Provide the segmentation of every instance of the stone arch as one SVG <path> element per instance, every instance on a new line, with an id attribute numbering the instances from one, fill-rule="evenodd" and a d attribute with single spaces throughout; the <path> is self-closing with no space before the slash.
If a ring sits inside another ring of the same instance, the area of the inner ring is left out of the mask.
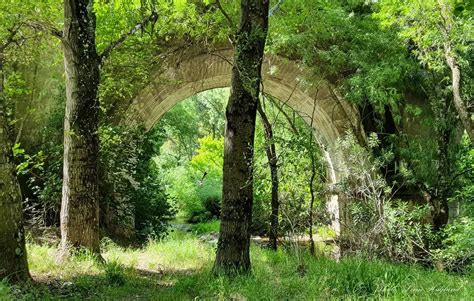
<path id="1" fill-rule="evenodd" d="M 309 82 L 307 73 L 293 61 L 274 55 L 265 55 L 262 73 L 263 81 L 262 90 L 295 110 L 309 123 L 314 108 L 313 127 L 316 133 L 316 138 L 322 147 L 327 162 L 329 182 L 333 183 L 337 182 L 341 175 L 339 166 L 343 165 L 343 158 L 335 151 L 334 146 L 336 140 L 349 130 L 353 131 L 359 139 L 364 139 L 365 136 L 357 110 L 332 92 L 329 84 L 322 80 Z M 175 54 L 167 58 L 166 62 L 155 74 L 151 81 L 133 100 L 126 111 L 124 124 L 143 124 L 147 130 L 152 128 L 166 112 L 179 102 L 191 96 L 203 91 L 230 86 L 233 51 L 229 49 L 222 49 L 211 52 L 203 52 L 198 49 Z M 341 227 L 341 199 L 336 195 L 331 195 L 328 201 L 328 209 L 332 217 L 332 227 L 339 235 Z"/>

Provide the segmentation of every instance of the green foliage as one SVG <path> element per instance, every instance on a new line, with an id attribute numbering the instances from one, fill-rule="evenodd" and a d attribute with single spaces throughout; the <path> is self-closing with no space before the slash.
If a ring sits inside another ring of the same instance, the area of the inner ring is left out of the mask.
<path id="1" fill-rule="evenodd" d="M 101 207 L 101 216 L 102 226 L 106 228 L 110 235 L 120 236 L 124 234 L 128 236 L 134 236 L 135 231 L 137 237 L 143 240 L 149 235 L 160 236 L 166 233 L 167 223 L 174 215 L 174 211 L 168 203 L 157 175 L 157 170 L 152 158 L 162 140 L 156 131 L 145 133 L 144 129 L 107 126 L 101 126 L 99 133 L 101 141 L 101 149 L 99 155 L 99 160 Z M 42 226 L 58 225 L 62 185 L 61 175 L 63 151 L 60 130 L 62 126 L 62 122 L 56 122 L 55 118 L 62 120 L 62 115 L 52 115 L 50 123 L 43 132 L 45 142 L 37 153 L 30 155 L 17 144 L 14 149 L 15 157 L 19 163 L 17 169 L 19 175 L 24 176 L 33 194 L 37 199 L 27 200 L 25 209 L 33 223 Z M 123 229 L 134 232 L 126 234 Z"/>
<path id="2" fill-rule="evenodd" d="M 166 179 L 169 184 L 167 191 L 169 197 L 186 213 L 189 220 L 193 222 L 199 222 L 218 217 L 219 217 L 222 186 L 223 138 L 215 139 L 210 136 L 206 136 L 198 139 L 199 147 L 196 151 L 196 155 L 188 162 L 184 165 L 175 167 L 172 173 L 167 174 Z"/>
<path id="3" fill-rule="evenodd" d="M 312 170 L 311 153 L 315 160 L 315 180 L 313 184 L 316 199 L 313 210 L 314 220 L 318 225 L 327 223 L 324 205 L 324 198 L 321 192 L 325 185 L 325 165 L 320 146 L 315 140 L 315 133 L 296 111 L 284 105 L 278 100 L 265 95 L 264 104 L 266 113 L 273 128 L 274 140 L 278 158 L 279 192 L 279 198 L 281 214 L 280 226 L 281 236 L 297 230 L 300 234 L 310 227 L 309 223 L 310 183 Z M 265 153 L 265 143 L 263 128 L 259 123 L 256 130 L 254 168 L 254 194 L 253 231 L 260 234 L 265 234 L 269 228 L 271 205 L 271 180 L 267 157 Z"/>
<path id="4" fill-rule="evenodd" d="M 469 270 L 472 264 L 473 255 L 472 218 L 472 161 L 472 149 L 466 136 L 460 148 L 457 149 L 454 161 L 459 172 L 455 175 L 446 175 L 450 181 L 447 194 L 452 196 L 453 210 L 457 205 L 460 209 L 461 214 L 459 218 L 453 213 L 450 218 L 451 223 L 445 227 L 441 233 L 433 233 L 430 217 L 431 203 L 417 205 L 413 202 L 397 200 L 393 198 L 392 189 L 380 174 L 380 170 L 392 160 L 392 155 L 385 153 L 378 157 L 374 157 L 371 151 L 366 150 L 356 144 L 353 136 L 349 135 L 342 141 L 340 145 L 349 159 L 348 176 L 340 189 L 353 201 L 349 206 L 352 221 L 350 231 L 353 236 L 348 238 L 353 249 L 371 256 L 378 255 L 392 260 L 416 262 L 423 261 L 451 271 L 462 271 Z M 430 165 L 438 154 L 429 155 L 424 152 L 424 157 L 415 149 L 411 155 L 414 163 L 419 164 L 413 173 L 401 173 L 401 178 L 407 177 L 417 177 L 418 181 L 425 180 L 424 185 L 439 185 L 440 180 L 436 169 L 431 169 Z M 369 146 L 371 150 L 378 145 L 378 140 L 374 137 L 369 139 Z M 407 184 L 413 183 L 408 179 Z M 423 160 L 430 160 L 425 164 Z"/>
<path id="5" fill-rule="evenodd" d="M 212 221 L 194 224 L 192 225 L 191 229 L 194 233 L 198 235 L 211 233 L 215 233 L 219 232 L 220 226 L 220 221 L 218 220 L 212 220 Z"/>
<path id="6" fill-rule="evenodd" d="M 450 43 L 453 47 L 456 55 L 460 56 L 462 65 L 469 63 L 462 59 L 469 50 L 469 43 L 471 43 L 474 37 L 474 30 L 472 12 L 472 5 L 469 6 L 469 0 L 444 0 L 440 1 L 436 0 L 416 1 L 387 0 L 380 2 L 379 6 L 380 10 L 376 15 L 382 22 L 384 26 L 396 26 L 399 31 L 399 35 L 404 39 L 415 43 L 417 47 L 413 49 L 414 54 L 425 64 L 431 69 L 438 71 L 442 70 L 446 68 L 445 50 L 444 49 L 445 43 Z M 445 35 L 444 31 L 448 31 Z"/>
<path id="7" fill-rule="evenodd" d="M 158 172 L 166 188 L 166 194 L 186 216 L 190 221 L 199 222 L 219 217 L 222 185 L 223 140 L 224 122 L 224 107 L 228 97 L 228 90 L 217 89 L 202 93 L 178 104 L 162 118 L 156 127 L 161 129 L 166 140 L 161 147 L 160 152 L 154 159 L 158 166 Z"/>
<path id="8" fill-rule="evenodd" d="M 408 57 L 406 48 L 398 42 L 397 31 L 381 28 L 377 19 L 372 16 L 373 4 L 369 1 L 320 1 L 307 0 L 303 1 L 287 1 L 282 6 L 282 13 L 272 20 L 269 40 L 270 50 L 290 58 L 300 60 L 313 74 L 313 81 L 324 79 L 336 85 L 341 95 L 346 99 L 360 105 L 371 103 L 377 112 L 385 111 L 385 106 L 394 109 L 403 98 L 403 94 L 409 84 L 410 75 L 416 70 L 416 65 L 413 60 Z"/>
<path id="9" fill-rule="evenodd" d="M 444 47 L 449 43 L 462 71 L 462 93 L 465 100 L 473 99 L 473 6 L 468 0 L 382 1 L 348 0 L 283 1 L 271 19 L 267 51 L 297 62 L 306 76 L 301 82 L 308 87 L 330 83 L 328 92 L 363 108 L 368 104 L 380 113 L 389 109 L 401 133 L 381 140 L 373 133 L 368 138 L 368 149 L 359 146 L 352 135 L 339 142 L 339 149 L 347 162 L 346 178 L 335 188 L 351 202 L 348 209 L 352 219 L 348 241 L 353 252 L 400 261 L 439 261 L 446 270 L 467 272 L 472 265 L 474 196 L 474 150 L 465 136 L 460 142 L 457 118 L 450 104 L 450 91 Z M 152 13 L 157 11 L 158 19 L 130 37 L 111 54 L 102 70 L 99 95 L 102 112 L 99 135 L 101 141 L 100 166 L 101 220 L 108 233 L 128 228 L 143 241 L 150 237 L 163 237 L 177 207 L 191 221 L 200 223 L 192 226 L 195 233 L 217 232 L 222 188 L 223 137 L 227 91 L 220 89 L 193 96 L 191 101 L 180 103 L 164 116 L 153 131 L 116 125 L 130 102 L 149 82 L 162 80 L 151 76 L 171 51 L 202 44 L 207 49 L 223 46 L 238 29 L 229 26 L 238 22 L 239 1 L 223 0 L 219 1 L 232 20 L 227 20 L 214 1 L 117 0 L 93 2 L 97 19 L 97 44 L 99 53 Z M 41 225 L 58 225 L 62 182 L 62 139 L 65 90 L 60 43 L 49 35 L 51 28 L 62 28 L 62 2 L 55 0 L 29 1 L 8 0 L 0 2 L 0 45 L 4 44 L 15 29 L 18 33 L 3 52 L 4 90 L 1 101 L 5 100 L 19 177 L 22 184 L 27 219 Z M 461 279 L 441 274 L 357 259 L 344 260 L 338 265 L 329 261 L 308 259 L 308 273 L 301 277 L 294 272 L 298 260 L 282 252 L 271 253 L 255 249 L 255 278 L 242 277 L 233 282 L 219 278 L 208 280 L 203 273 L 208 272 L 213 250 L 184 235 L 184 244 L 175 235 L 170 240 L 150 241 L 145 252 L 165 258 L 163 263 L 150 260 L 150 269 L 161 264 L 171 267 L 179 261 L 183 268 L 199 269 L 196 274 L 170 277 L 174 287 L 167 289 L 160 281 L 160 297 L 203 298 L 321 298 L 432 298 L 429 290 L 442 280 L 452 287 Z M 277 148 L 280 184 L 281 234 L 299 234 L 328 223 L 324 207 L 326 176 L 320 145 L 314 144 L 312 129 L 294 112 L 263 100 L 265 109 L 274 127 L 274 142 Z M 53 298 L 51 295 L 99 298 L 96 288 L 112 298 L 140 294 L 143 288 L 156 288 L 155 280 L 144 279 L 117 259 L 102 269 L 90 264 L 87 257 L 66 267 L 70 276 L 80 274 L 73 288 L 35 291 L 30 287 L 12 296 L 26 299 Z M 265 234 L 269 225 L 271 185 L 262 126 L 256 126 L 253 233 Z M 449 225 L 434 237 L 428 222 L 430 205 L 394 200 L 396 189 L 405 184 L 451 203 L 460 215 L 452 214 Z M 32 269 L 44 273 L 53 265 L 49 248 L 34 246 Z M 315 160 L 317 176 L 312 188 L 316 191 L 313 226 L 308 223 L 312 156 Z M 414 136 L 405 131 L 402 116 L 425 125 L 429 132 Z M 134 256 L 138 268 L 138 251 L 122 250 L 113 245 L 108 251 Z M 0 300 L 12 294 L 6 284 L 0 283 Z M 429 108 L 410 104 L 411 98 L 429 101 Z M 381 173 L 392 164 L 396 167 L 393 179 Z M 465 288 L 460 294 L 468 299 L 473 293 Z M 419 282 L 424 288 L 415 292 Z M 58 265 L 53 272 L 60 274 Z"/>
<path id="10" fill-rule="evenodd" d="M 461 217 L 445 228 L 443 233 L 446 238 L 442 241 L 442 248 L 435 250 L 435 259 L 440 261 L 445 270 L 459 272 L 465 272 L 474 271 L 474 219 L 471 217 Z"/>
<path id="11" fill-rule="evenodd" d="M 371 257 L 376 257 L 380 256 L 390 260 L 399 261 L 416 262 L 420 260 L 431 261 L 430 252 L 427 244 L 431 237 L 431 224 L 423 222 L 429 215 L 429 207 L 395 199 L 393 190 L 381 173 L 384 167 L 393 160 L 393 154 L 389 151 L 383 151 L 378 157 L 372 154 L 380 142 L 373 132 L 368 139 L 368 149 L 359 145 L 352 134 L 348 134 L 338 142 L 338 146 L 347 159 L 344 173 L 347 175 L 338 185 L 340 190 L 351 202 L 346 209 L 350 215 L 350 226 L 346 227 L 347 231 L 343 239 L 347 240 L 348 247 L 353 251 Z"/>
<path id="12" fill-rule="evenodd" d="M 452 190 L 451 203 L 458 203 L 461 208 L 462 215 L 470 217 L 474 217 L 474 149 L 469 141 L 467 135 L 464 135 L 459 147 L 458 151 L 455 155 L 455 166 L 456 174 L 451 178 Z"/>
<path id="13" fill-rule="evenodd" d="M 164 42 L 171 42 L 174 40 L 193 38 L 205 43 L 214 42 L 221 43 L 227 41 L 229 34 L 233 29 L 229 27 L 228 22 L 222 14 L 218 11 L 216 6 L 213 1 L 190 1 L 186 0 L 172 1 L 166 1 L 160 0 L 156 2 L 156 8 L 160 16 L 156 24 L 157 35 L 161 36 Z M 238 3 L 235 1 L 223 0 L 222 4 L 231 16 L 238 16 Z"/>
<path id="14" fill-rule="evenodd" d="M 0 283 L 0 299 L 5 300 L 9 299 L 10 291 L 10 289 L 6 280 L 2 280 Z"/>
<path id="15" fill-rule="evenodd" d="M 63 115 L 63 97 L 53 94 L 49 101 L 51 102 L 49 110 L 44 117 L 40 117 L 45 123 L 43 127 L 36 132 L 40 135 L 36 138 L 42 143 L 40 145 L 30 146 L 28 148 L 20 143 L 14 144 L 13 149 L 14 158 L 17 165 L 17 173 L 20 179 L 24 182 L 27 189 L 23 188 L 23 194 L 26 195 L 24 207 L 30 222 L 37 226 L 44 226 L 59 225 L 59 217 L 62 189 L 62 175 L 63 153 L 62 137 Z M 57 90 L 61 91 L 61 87 Z"/>
<path id="16" fill-rule="evenodd" d="M 109 127 L 100 128 L 101 147 L 100 154 L 100 189 L 102 196 L 102 203 L 103 213 L 108 214 L 107 209 L 113 208 L 112 214 L 113 220 L 109 226 L 116 227 L 128 227 L 132 223 L 139 237 L 143 239 L 150 235 L 161 236 L 166 232 L 167 221 L 173 216 L 174 212 L 168 203 L 157 175 L 157 168 L 152 158 L 161 142 L 159 132 L 155 131 L 147 132 L 140 128 Z"/>
<path id="17" fill-rule="evenodd" d="M 125 271 L 124 266 L 120 263 L 116 261 L 110 261 L 105 264 L 105 276 L 110 285 L 117 286 L 122 286 L 124 285 L 126 281 L 124 271 Z"/>

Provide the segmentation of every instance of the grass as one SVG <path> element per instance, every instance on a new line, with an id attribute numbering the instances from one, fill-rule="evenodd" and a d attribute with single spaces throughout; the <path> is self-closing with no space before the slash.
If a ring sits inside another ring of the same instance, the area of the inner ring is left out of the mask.
<path id="1" fill-rule="evenodd" d="M 194 224 L 191 227 L 192 232 L 193 232 L 199 235 L 202 234 L 206 234 L 215 232 L 215 233 L 219 232 L 220 226 L 220 221 L 218 220 L 211 220 L 211 221 Z"/>
<path id="2" fill-rule="evenodd" d="M 65 265 L 58 265 L 55 261 L 55 248 L 30 244 L 28 248 L 31 271 L 36 283 L 12 287 L 0 282 L 0 300 L 56 300 L 60 299 L 77 300 L 276 300 L 360 300 L 372 299 L 401 300 L 472 300 L 474 296 L 474 277 L 470 276 L 461 277 L 407 265 L 396 265 L 378 261 L 369 261 L 359 258 L 348 258 L 338 262 L 322 257 L 304 257 L 305 267 L 304 271 L 298 268 L 299 264 L 294 257 L 282 250 L 275 252 L 252 246 L 252 256 L 253 270 L 251 275 L 239 276 L 232 279 L 210 276 L 215 252 L 214 247 L 201 241 L 192 234 L 180 232 L 173 232 L 170 237 L 162 241 L 150 241 L 141 249 L 122 248 L 107 239 L 103 244 L 104 256 L 108 262 L 105 266 L 95 262 L 92 257 L 85 254 L 76 257 Z"/>

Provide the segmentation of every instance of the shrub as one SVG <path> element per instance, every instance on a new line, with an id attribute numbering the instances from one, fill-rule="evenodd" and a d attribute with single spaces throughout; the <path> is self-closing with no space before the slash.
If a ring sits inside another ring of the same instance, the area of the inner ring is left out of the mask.
<path id="1" fill-rule="evenodd" d="M 415 262 L 421 260 L 430 261 L 431 252 L 426 244 L 432 234 L 430 224 L 425 224 L 424 219 L 429 213 L 429 206 L 411 206 L 406 202 L 394 199 L 392 188 L 380 173 L 383 167 L 392 160 L 393 154 L 389 151 L 382 151 L 381 156 L 375 157 L 371 153 L 380 143 L 375 133 L 369 137 L 369 148 L 367 149 L 357 144 L 356 139 L 351 133 L 344 138 L 338 142 L 338 146 L 348 160 L 345 167 L 345 177 L 338 185 L 339 190 L 345 195 L 350 202 L 346 209 L 351 218 L 345 226 L 347 232 L 343 238 L 347 244 L 346 247 L 352 252 L 361 253 L 367 256 L 382 256 L 391 260 Z"/>
<path id="2" fill-rule="evenodd" d="M 460 272 L 465 272 L 474 271 L 474 219 L 467 217 L 462 217 L 446 227 L 443 232 L 445 238 L 442 242 L 442 248 L 435 250 L 435 256 L 436 260 L 439 260 L 443 268 L 449 271 Z"/>

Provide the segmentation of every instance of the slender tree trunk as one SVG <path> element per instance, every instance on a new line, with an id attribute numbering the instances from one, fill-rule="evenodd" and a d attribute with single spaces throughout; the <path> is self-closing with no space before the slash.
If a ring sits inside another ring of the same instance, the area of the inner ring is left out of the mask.
<path id="1" fill-rule="evenodd" d="M 309 228 L 310 250 L 310 254 L 314 256 L 315 254 L 315 244 L 313 236 L 313 225 L 314 221 L 313 214 L 314 204 L 315 198 L 314 183 L 316 176 L 316 164 L 313 145 L 314 138 L 313 127 L 314 117 L 316 106 L 314 102 L 312 113 L 309 131 L 309 151 L 311 162 L 311 175 L 309 183 L 310 194 L 311 200 L 310 198 L 309 219 Z"/>
<path id="2" fill-rule="evenodd" d="M 431 205 L 433 228 L 435 231 L 439 231 L 447 225 L 449 217 L 449 211 L 448 192 L 450 188 L 448 179 L 452 176 L 452 172 L 450 163 L 449 148 L 451 141 L 451 137 L 454 126 L 456 123 L 452 120 L 448 102 L 447 99 L 442 101 L 441 108 L 436 111 L 438 115 L 436 119 L 441 124 L 436 125 L 438 152 L 438 159 L 437 157 L 438 164 L 437 168 L 438 180 L 437 178 L 438 183 L 431 199 Z"/>
<path id="3" fill-rule="evenodd" d="M 98 177 L 97 168 L 99 143 L 97 130 L 98 126 L 99 105 L 97 96 L 99 83 L 99 76 L 100 60 L 96 51 L 95 34 L 95 16 L 92 10 L 93 0 L 64 0 L 64 23 L 63 46 L 66 80 L 66 105 L 64 131 L 64 154 L 63 189 L 61 215 L 61 259 L 67 256 L 72 248 L 84 248 L 99 255 L 99 208 Z"/>
<path id="4" fill-rule="evenodd" d="M 257 108 L 258 112 L 261 117 L 264 126 L 265 132 L 265 148 L 269 166 L 271 174 L 271 181 L 272 185 L 271 194 L 271 208 L 270 231 L 269 236 L 270 242 L 270 246 L 273 250 L 277 250 L 278 235 L 279 221 L 279 183 L 278 176 L 277 157 L 275 144 L 273 140 L 273 131 L 271 123 L 270 123 L 266 114 L 262 107 L 260 101 Z"/>
<path id="5" fill-rule="evenodd" d="M 451 71 L 453 102 L 461 122 L 467 133 L 470 139 L 471 143 L 474 143 L 474 122 L 471 116 L 472 112 L 469 111 L 461 96 L 461 71 L 451 42 L 452 28 L 454 23 L 453 16 L 454 8 L 447 2 L 443 0 L 438 0 L 441 16 L 442 16 L 440 29 L 444 38 L 444 45 L 443 43 L 445 58 L 447 63 Z"/>
<path id="6" fill-rule="evenodd" d="M 445 56 L 448 64 L 451 70 L 452 76 L 452 84 L 453 102 L 459 117 L 470 139 L 471 143 L 474 143 L 474 123 L 466 106 L 461 97 L 460 87 L 461 75 L 460 67 L 457 63 L 455 58 L 451 54 L 451 49 L 449 45 L 445 45 L 446 51 Z"/>
<path id="7" fill-rule="evenodd" d="M 8 133 L 8 126 L 6 114 L 6 105 L 3 92 L 4 82 L 3 68 L 4 58 L 3 48 L 0 51 L 0 281 L 4 279 L 14 282 L 26 280 L 30 278 L 28 267 L 23 223 L 22 198 L 20 190 L 12 160 L 11 146 Z"/>
<path id="8" fill-rule="evenodd" d="M 268 27 L 268 16 L 269 0 L 241 0 L 241 14 L 240 27 L 236 35 L 236 47 L 232 72 L 231 93 L 226 111 L 226 120 L 223 175 L 223 195 L 220 232 L 214 268 L 214 273 L 223 273 L 229 275 L 240 272 L 249 272 L 251 267 L 249 254 L 250 238 L 250 227 L 252 214 L 253 196 L 253 151 L 257 105 L 260 90 L 262 61 Z"/>

